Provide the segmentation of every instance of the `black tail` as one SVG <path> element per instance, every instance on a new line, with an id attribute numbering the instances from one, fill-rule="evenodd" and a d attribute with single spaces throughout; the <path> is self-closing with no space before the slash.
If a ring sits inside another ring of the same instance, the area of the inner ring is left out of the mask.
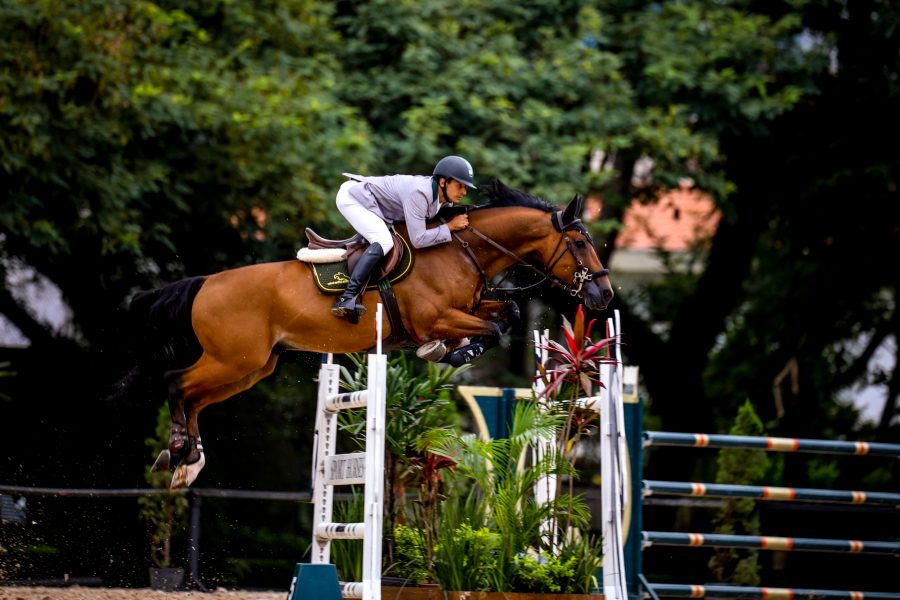
<path id="1" fill-rule="evenodd" d="M 154 290 L 138 292 L 132 299 L 129 308 L 129 325 L 132 351 L 135 365 L 116 385 L 115 396 L 130 395 L 135 392 L 159 398 L 167 391 L 163 375 L 167 371 L 191 366 L 200 356 L 203 350 L 191 325 L 191 311 L 194 299 L 205 281 L 205 277 L 193 277 L 176 282 Z"/>

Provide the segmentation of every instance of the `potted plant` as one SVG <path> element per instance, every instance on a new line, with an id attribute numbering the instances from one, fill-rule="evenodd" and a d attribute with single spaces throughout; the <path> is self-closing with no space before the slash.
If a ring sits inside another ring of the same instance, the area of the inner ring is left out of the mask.
<path id="1" fill-rule="evenodd" d="M 591 340 L 591 332 L 596 320 L 585 323 L 583 307 L 579 305 L 572 324 L 563 316 L 564 344 L 549 340 L 537 348 L 547 351 L 547 363 L 538 365 L 539 374 L 535 379 L 543 384 L 543 390 L 537 398 L 544 411 L 561 415 L 564 419 L 563 425 L 552 438 L 547 438 L 544 444 L 554 444 L 556 453 L 569 464 L 572 475 L 568 477 L 568 495 L 572 495 L 574 491 L 576 450 L 579 443 L 592 435 L 598 424 L 598 413 L 583 404 L 583 399 L 593 396 L 595 387 L 605 387 L 600 378 L 600 365 L 614 363 L 615 359 L 610 357 L 610 346 L 617 341 L 612 338 L 604 338 L 596 342 Z M 570 515 L 565 515 L 566 522 L 562 527 L 558 521 L 551 524 L 551 529 L 560 530 L 565 534 L 571 525 Z M 550 489 L 552 497 L 558 499 L 562 495 L 563 477 L 557 477 L 554 491 Z"/>
<path id="2" fill-rule="evenodd" d="M 425 440 L 434 451 L 456 461 L 455 473 L 446 477 L 467 479 L 472 485 L 464 501 L 457 495 L 448 498 L 442 505 L 430 571 L 445 590 L 452 592 L 489 592 L 538 595 L 553 594 L 575 595 L 588 594 L 594 586 L 593 574 L 601 561 L 599 540 L 588 536 L 563 535 L 556 544 L 547 533 L 547 524 L 586 529 L 590 516 L 583 498 L 561 493 L 553 503 L 539 503 L 534 496 L 534 486 L 547 474 L 575 476 L 568 458 L 557 452 L 546 453 L 540 460 L 533 460 L 529 448 L 542 440 L 559 434 L 565 424 L 565 415 L 545 411 L 535 402 L 521 402 L 515 409 L 509 438 L 484 441 L 472 435 L 452 436 L 442 432 Z"/>
<path id="3" fill-rule="evenodd" d="M 419 439 L 418 451 L 436 454 L 446 460 L 443 479 L 432 483 L 454 489 L 437 495 L 445 500 L 429 515 L 433 522 L 411 519 L 409 531 L 418 533 L 420 551 L 399 558 L 429 571 L 449 598 L 558 598 L 585 597 L 596 589 L 595 572 L 602 562 L 600 539 L 579 533 L 588 529 L 589 513 L 582 497 L 574 494 L 573 483 L 578 474 L 575 464 L 575 446 L 595 429 L 595 417 L 580 399 L 591 395 L 599 380 L 600 364 L 611 361 L 606 350 L 613 340 L 594 342 L 589 338 L 593 322 L 586 324 L 583 312 L 579 309 L 572 324 L 564 320 L 565 343 L 548 342 L 549 360 L 541 372 L 545 391 L 530 401 L 520 402 L 514 411 L 509 438 L 486 441 L 445 428 L 431 430 Z M 535 489 L 552 476 L 556 483 L 549 502 L 536 501 Z M 541 446 L 539 455 L 529 451 Z"/>
<path id="4" fill-rule="evenodd" d="M 149 568 L 150 584 L 152 588 L 165 591 L 174 591 L 182 586 L 184 569 L 172 567 L 172 542 L 174 537 L 185 530 L 188 510 L 188 501 L 183 492 L 176 492 L 169 489 L 171 474 L 167 471 L 154 473 L 149 471 L 145 475 L 146 482 L 157 491 L 138 498 L 140 518 L 146 523 L 151 562 L 155 565 Z M 155 436 L 145 440 L 145 444 L 150 448 L 153 457 L 167 447 L 170 421 L 168 406 L 164 404 L 159 411 Z"/>
<path id="5" fill-rule="evenodd" d="M 453 386 L 451 381 L 468 369 L 468 364 L 458 368 L 442 365 L 413 361 L 403 352 L 388 362 L 387 383 L 385 481 L 385 562 L 392 570 L 399 566 L 395 558 L 395 528 L 408 518 L 407 512 L 418 511 L 427 514 L 422 523 L 428 528 L 434 519 L 428 518 L 439 499 L 435 495 L 434 480 L 439 478 L 438 470 L 448 465 L 439 461 L 439 457 L 423 451 L 417 444 L 426 432 L 443 425 L 454 424 L 460 418 L 449 393 Z M 366 389 L 368 378 L 364 356 L 354 354 L 349 356 L 355 371 L 342 367 L 342 387 L 352 391 Z M 365 417 L 358 411 L 347 411 L 339 416 L 342 429 L 351 434 L 360 447 L 364 447 Z M 419 499 L 411 506 L 407 505 L 407 490 L 417 490 Z"/>
<path id="6" fill-rule="evenodd" d="M 590 391 L 590 384 L 598 382 L 598 364 L 608 359 L 603 351 L 609 340 L 594 344 L 580 311 L 573 324 L 565 323 L 566 345 L 550 348 L 559 356 L 543 374 L 548 392 L 516 406 L 509 438 L 484 441 L 448 424 L 450 404 L 443 397 L 452 372 L 430 364 L 427 375 L 414 375 L 403 359 L 393 360 L 388 373 L 388 455 L 386 461 L 385 572 L 400 577 L 404 585 L 387 589 L 385 597 L 400 600 L 475 599 L 584 598 L 596 589 L 595 571 L 602 561 L 600 539 L 577 533 L 588 529 L 589 515 L 585 500 L 560 484 L 577 476 L 573 449 L 580 439 L 590 435 L 591 420 L 576 400 Z M 550 502 L 535 500 L 535 486 L 552 474 L 560 486 Z M 363 365 L 357 362 L 358 375 L 344 372 L 345 385 L 354 390 L 365 383 Z M 358 433 L 363 429 L 359 417 L 348 416 L 343 423 L 345 430 Z M 529 451 L 538 445 L 545 449 L 539 458 Z M 439 585 L 439 589 L 408 586 L 422 583 Z M 414 499 L 407 499 L 406 490 L 415 490 Z"/>

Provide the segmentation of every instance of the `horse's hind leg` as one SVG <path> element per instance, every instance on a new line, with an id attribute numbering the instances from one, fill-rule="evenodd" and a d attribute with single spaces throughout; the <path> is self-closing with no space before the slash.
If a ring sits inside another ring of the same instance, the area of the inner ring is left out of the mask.
<path id="1" fill-rule="evenodd" d="M 152 472 L 167 470 L 173 470 L 177 464 L 183 460 L 187 441 L 187 422 L 185 412 L 185 398 L 180 383 L 181 377 L 186 370 L 168 371 L 165 375 L 167 381 L 168 401 L 172 424 L 169 441 L 168 449 L 161 451 L 151 468 Z"/>
<path id="2" fill-rule="evenodd" d="M 263 367 L 252 371 L 237 381 L 216 387 L 207 391 L 193 394 L 186 405 L 187 436 L 186 453 L 181 464 L 175 469 L 170 487 L 176 489 L 189 486 L 196 478 L 205 465 L 205 457 L 199 431 L 198 418 L 200 412 L 208 405 L 220 402 L 251 387 L 274 371 L 277 363 L 278 353 L 272 352 Z"/>
<path id="3" fill-rule="evenodd" d="M 191 402 L 192 397 L 203 392 L 240 379 L 246 372 L 254 370 L 254 366 L 226 363 L 213 358 L 205 352 L 194 365 L 185 369 L 169 371 L 165 375 L 167 383 L 168 399 L 172 423 L 168 449 L 162 451 L 151 469 L 152 471 L 175 470 L 178 465 L 188 459 L 197 460 L 196 449 L 188 431 L 186 412 L 186 408 Z M 266 359 L 260 359 L 260 364 Z"/>

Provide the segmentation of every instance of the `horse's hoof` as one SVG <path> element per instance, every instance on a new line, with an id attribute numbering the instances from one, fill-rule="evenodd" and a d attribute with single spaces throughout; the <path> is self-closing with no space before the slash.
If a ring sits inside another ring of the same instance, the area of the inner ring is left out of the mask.
<path id="1" fill-rule="evenodd" d="M 425 343 L 416 350 L 416 355 L 421 359 L 436 362 L 440 361 L 447 353 L 448 349 L 445 343 L 441 340 L 432 340 L 432 341 Z"/>
<path id="2" fill-rule="evenodd" d="M 151 468 L 151 472 L 159 472 L 171 469 L 170 468 L 170 464 L 171 456 L 169 450 L 162 450 Z"/>
<path id="3" fill-rule="evenodd" d="M 191 464 L 183 464 L 176 468 L 169 487 L 174 490 L 189 487 L 196 479 L 205 464 L 205 455 L 201 451 L 199 460 Z"/>
<path id="4" fill-rule="evenodd" d="M 447 360 L 453 367 L 459 367 L 470 362 L 484 353 L 486 348 L 484 344 L 480 342 L 475 342 L 457 349 L 449 353 Z"/>

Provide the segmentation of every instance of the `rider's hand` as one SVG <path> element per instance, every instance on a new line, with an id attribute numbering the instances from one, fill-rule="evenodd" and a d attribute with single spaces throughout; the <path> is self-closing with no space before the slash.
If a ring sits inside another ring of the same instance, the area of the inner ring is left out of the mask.
<path id="1" fill-rule="evenodd" d="M 467 228 L 469 224 L 469 220 L 467 214 L 460 214 L 452 218 L 447 224 L 450 231 L 459 231 Z"/>

